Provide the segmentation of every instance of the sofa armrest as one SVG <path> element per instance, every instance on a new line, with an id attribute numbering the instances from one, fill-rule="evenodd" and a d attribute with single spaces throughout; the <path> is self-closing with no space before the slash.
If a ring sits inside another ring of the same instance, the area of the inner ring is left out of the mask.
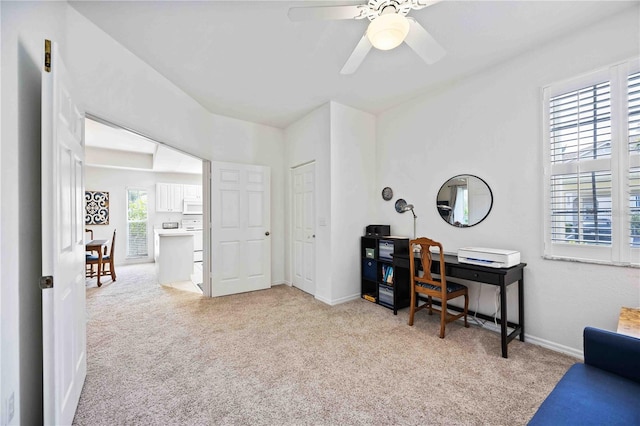
<path id="1" fill-rule="evenodd" d="M 584 363 L 635 381 L 640 383 L 640 339 L 608 331 L 590 327 L 586 327 L 583 332 L 584 344 Z"/>

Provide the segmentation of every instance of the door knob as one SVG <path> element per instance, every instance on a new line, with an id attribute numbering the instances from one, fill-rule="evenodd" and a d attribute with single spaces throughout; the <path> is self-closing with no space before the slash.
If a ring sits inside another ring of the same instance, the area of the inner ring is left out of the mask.
<path id="1" fill-rule="evenodd" d="M 270 234 L 269 230 L 268 232 L 267 230 L 265 233 L 265 236 L 269 236 Z"/>

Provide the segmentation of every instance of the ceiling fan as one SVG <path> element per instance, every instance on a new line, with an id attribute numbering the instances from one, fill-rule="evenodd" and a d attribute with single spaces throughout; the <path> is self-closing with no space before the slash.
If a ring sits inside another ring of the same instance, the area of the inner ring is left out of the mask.
<path id="1" fill-rule="evenodd" d="M 442 0 L 370 0 L 365 4 L 355 5 L 305 7 L 293 7 L 289 9 L 288 18 L 293 21 L 320 20 L 369 19 L 370 23 L 365 33 L 339 73 L 344 74 L 351 74 L 355 72 L 371 48 L 375 47 L 381 50 L 390 50 L 404 42 L 428 64 L 435 63 L 445 55 L 445 50 L 416 20 L 406 15 L 412 10 L 417 10 L 437 3 Z"/>

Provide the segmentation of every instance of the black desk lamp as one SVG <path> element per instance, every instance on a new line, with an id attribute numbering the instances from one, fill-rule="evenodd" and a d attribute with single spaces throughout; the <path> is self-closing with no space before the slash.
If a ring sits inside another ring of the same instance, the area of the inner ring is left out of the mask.
<path id="1" fill-rule="evenodd" d="M 395 208 L 398 213 L 403 213 L 407 211 L 411 211 L 413 216 L 413 239 L 416 239 L 416 222 L 417 216 L 415 215 L 414 208 L 413 204 L 407 204 L 407 202 L 403 199 L 398 199 L 395 204 Z"/>

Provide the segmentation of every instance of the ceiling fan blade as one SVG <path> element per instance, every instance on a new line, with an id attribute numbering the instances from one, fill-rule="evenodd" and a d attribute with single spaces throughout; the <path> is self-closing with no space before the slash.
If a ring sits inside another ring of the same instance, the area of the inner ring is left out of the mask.
<path id="1" fill-rule="evenodd" d="M 291 21 L 322 20 L 334 20 L 353 19 L 364 18 L 366 15 L 366 9 L 361 5 L 346 5 L 342 6 L 331 6 L 309 7 L 293 7 L 289 9 L 288 16 Z"/>
<path id="2" fill-rule="evenodd" d="M 408 34 L 404 40 L 407 44 L 413 50 L 428 64 L 433 64 L 442 58 L 447 53 L 444 49 L 414 18 L 408 18 L 410 23 L 410 29 Z"/>
<path id="3" fill-rule="evenodd" d="M 345 75 L 354 73 L 360 65 L 372 47 L 371 43 L 365 33 L 357 45 L 349 58 L 339 73 Z"/>
<path id="4" fill-rule="evenodd" d="M 423 8 L 428 7 L 441 2 L 442 0 L 411 0 L 411 8 L 415 10 L 418 10 Z"/>

